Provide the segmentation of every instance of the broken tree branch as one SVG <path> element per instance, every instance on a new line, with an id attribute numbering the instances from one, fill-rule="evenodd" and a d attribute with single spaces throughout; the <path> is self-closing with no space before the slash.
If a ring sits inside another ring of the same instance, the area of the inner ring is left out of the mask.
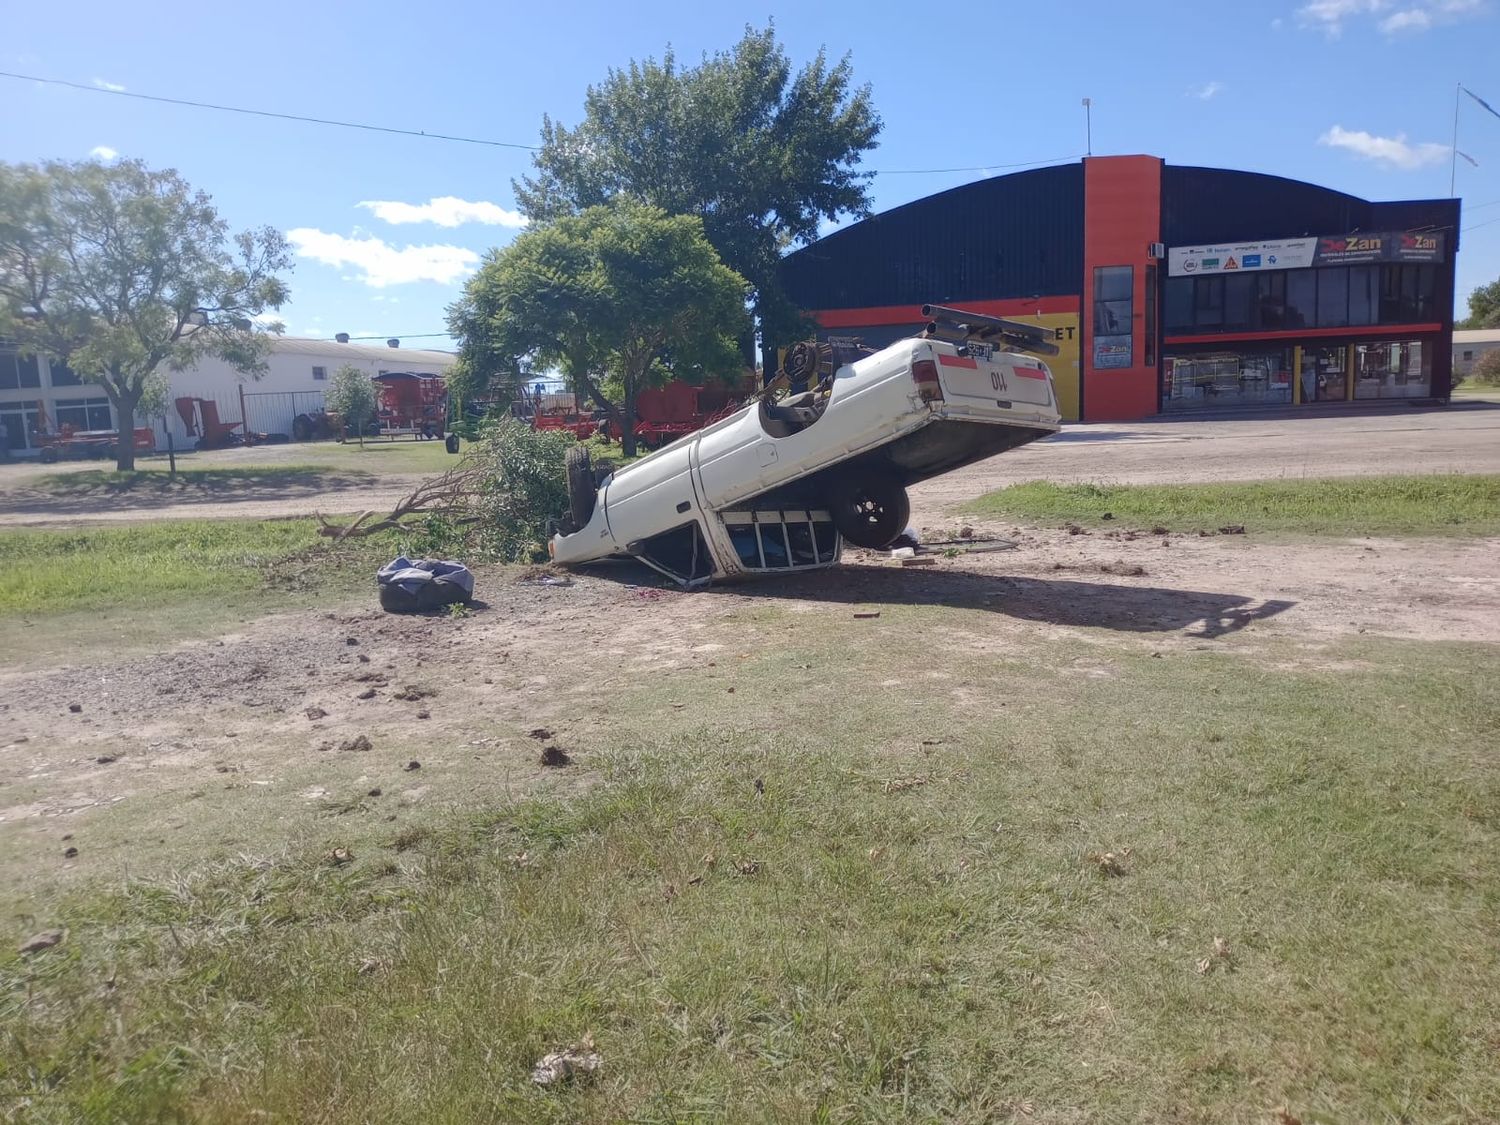
<path id="1" fill-rule="evenodd" d="M 477 492 L 484 475 L 483 470 L 474 465 L 462 464 L 432 479 L 422 482 L 394 506 L 388 516 L 369 522 L 376 514 L 375 510 L 367 510 L 349 524 L 337 524 L 317 513 L 319 535 L 339 541 L 371 535 L 382 531 L 407 527 L 402 521 L 417 513 L 456 506 L 462 499 Z"/>

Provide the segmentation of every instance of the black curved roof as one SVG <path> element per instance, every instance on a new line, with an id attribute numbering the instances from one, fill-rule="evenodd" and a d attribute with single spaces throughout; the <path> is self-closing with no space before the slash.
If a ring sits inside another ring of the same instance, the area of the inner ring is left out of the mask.
<path id="1" fill-rule="evenodd" d="M 782 276 L 792 301 L 806 309 L 945 303 L 967 299 L 1077 294 L 1082 279 L 1083 165 L 1075 163 L 995 177 L 960 186 L 872 216 L 794 252 L 784 259 Z"/>
<path id="2" fill-rule="evenodd" d="M 790 298 L 803 309 L 833 309 L 1082 294 L 1083 288 L 1084 164 L 1072 163 L 989 178 L 929 196 L 867 218 L 786 256 L 781 273 Z M 1159 240 L 1169 245 L 1191 245 L 1381 230 L 1443 231 L 1448 235 L 1448 262 L 1456 249 L 1459 206 L 1456 200 L 1373 202 L 1325 187 L 1268 174 L 1204 167 L 1164 165 L 1162 172 L 1162 227 Z"/>

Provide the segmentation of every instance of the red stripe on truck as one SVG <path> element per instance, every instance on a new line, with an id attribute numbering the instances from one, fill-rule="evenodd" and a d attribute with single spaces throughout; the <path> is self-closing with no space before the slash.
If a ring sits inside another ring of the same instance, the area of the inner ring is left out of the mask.
<path id="1" fill-rule="evenodd" d="M 1023 378 L 1045 380 L 1047 376 L 1045 371 L 1041 369 L 1017 365 L 1013 368 L 1014 374 Z"/>
<path id="2" fill-rule="evenodd" d="M 977 369 L 977 362 L 973 357 L 953 356 L 939 354 L 939 363 L 944 366 L 957 367 L 967 369 Z"/>

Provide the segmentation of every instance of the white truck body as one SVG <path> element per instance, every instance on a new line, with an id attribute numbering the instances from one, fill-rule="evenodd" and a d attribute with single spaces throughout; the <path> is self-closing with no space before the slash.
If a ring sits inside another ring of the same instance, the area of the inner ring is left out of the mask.
<path id="1" fill-rule="evenodd" d="M 578 564 L 614 555 L 634 555 L 679 581 L 830 566 L 839 560 L 840 537 L 827 495 L 834 484 L 872 476 L 907 486 L 1058 431 L 1060 418 L 1050 371 L 1039 358 L 920 336 L 904 340 L 835 370 L 823 397 L 805 394 L 786 401 L 817 400 L 817 409 L 779 407 L 760 400 L 613 473 L 600 484 L 592 514 L 581 529 L 552 537 L 548 551 L 558 564 Z"/>

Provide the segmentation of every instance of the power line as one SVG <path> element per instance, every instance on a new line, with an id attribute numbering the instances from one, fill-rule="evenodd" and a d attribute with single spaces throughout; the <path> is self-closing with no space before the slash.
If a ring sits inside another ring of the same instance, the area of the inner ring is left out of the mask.
<path id="1" fill-rule="evenodd" d="M 1476 224 L 1471 225 L 1462 229 L 1461 233 L 1468 233 L 1475 230 L 1492 225 L 1496 223 L 1500 223 L 1500 217 Z"/>
<path id="2" fill-rule="evenodd" d="M 1075 154 L 1062 157 L 1008 164 L 991 164 L 979 166 L 952 168 L 867 170 L 873 174 L 888 175 L 961 173 L 965 172 L 1005 170 L 1059 163 L 1082 158 L 1083 154 Z"/>
<path id="3" fill-rule="evenodd" d="M 86 92 L 138 99 L 147 101 L 261 117 L 438 140 L 531 151 L 536 151 L 536 146 L 369 124 L 209 103 L 186 99 L 151 95 L 5 71 L 0 71 L 0 77 L 65 87 Z"/>

